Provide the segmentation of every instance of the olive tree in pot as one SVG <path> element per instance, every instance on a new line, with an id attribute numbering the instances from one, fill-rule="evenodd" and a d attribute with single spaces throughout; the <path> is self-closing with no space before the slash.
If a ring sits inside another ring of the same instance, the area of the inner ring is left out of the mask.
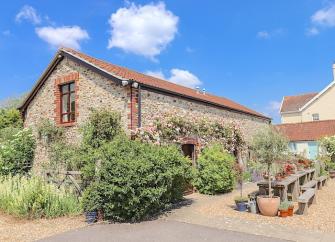
<path id="1" fill-rule="evenodd" d="M 278 210 L 280 203 L 280 197 L 272 196 L 271 181 L 271 172 L 273 163 L 282 159 L 288 152 L 288 142 L 285 137 L 278 132 L 272 127 L 270 126 L 263 129 L 256 133 L 252 140 L 252 148 L 256 157 L 258 161 L 267 164 L 268 182 L 268 189 L 269 195 L 257 196 L 257 203 L 259 208 L 262 215 L 269 216 L 277 216 Z"/>

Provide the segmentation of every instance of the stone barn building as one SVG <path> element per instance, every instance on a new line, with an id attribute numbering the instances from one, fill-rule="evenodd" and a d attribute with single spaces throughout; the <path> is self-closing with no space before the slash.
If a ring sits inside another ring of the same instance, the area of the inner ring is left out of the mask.
<path id="1" fill-rule="evenodd" d="M 223 120 L 229 122 L 233 121 L 241 127 L 243 135 L 248 139 L 257 129 L 271 122 L 270 118 L 228 99 L 201 92 L 147 75 L 94 58 L 74 50 L 66 48 L 60 48 L 57 53 L 32 90 L 20 108 L 24 118 L 24 125 L 36 131 L 36 127 L 42 119 L 48 119 L 58 126 L 64 126 L 65 134 L 69 142 L 77 143 L 80 139 L 79 127 L 87 120 L 91 109 L 99 109 L 103 108 L 120 112 L 123 127 L 128 132 L 139 127 L 150 126 L 158 115 L 171 112 L 178 113 L 194 118 L 207 118 L 211 120 Z M 47 160 L 47 154 L 42 145 L 38 144 L 35 156 L 35 165 Z"/>

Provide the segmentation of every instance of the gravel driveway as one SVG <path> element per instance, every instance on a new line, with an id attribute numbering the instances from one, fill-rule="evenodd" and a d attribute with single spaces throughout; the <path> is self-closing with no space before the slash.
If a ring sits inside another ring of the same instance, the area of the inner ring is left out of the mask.
<path id="1" fill-rule="evenodd" d="M 107 242 L 111 242 L 115 241 L 120 242 L 157 242 L 171 242 L 169 241 L 178 242 L 197 242 L 208 241 L 247 242 L 277 242 L 288 241 L 261 236 L 253 235 L 207 227 L 203 226 L 184 223 L 175 221 L 155 220 L 156 221 L 144 222 L 137 224 L 107 224 L 95 225 L 64 233 L 53 237 L 40 240 L 42 242 Z"/>

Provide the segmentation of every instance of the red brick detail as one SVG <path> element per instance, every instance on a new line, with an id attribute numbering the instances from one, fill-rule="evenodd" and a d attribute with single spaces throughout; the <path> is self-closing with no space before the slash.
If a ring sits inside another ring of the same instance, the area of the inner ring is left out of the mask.
<path id="1" fill-rule="evenodd" d="M 129 111 L 127 116 L 128 118 L 128 128 L 132 130 L 136 130 L 134 129 L 138 128 L 138 89 L 136 89 L 132 87 L 128 87 L 128 91 L 127 96 L 129 97 L 128 102 L 128 109 Z"/>
<path id="2" fill-rule="evenodd" d="M 66 127 L 73 126 L 77 123 L 76 122 L 66 123 L 62 123 L 61 120 L 61 97 L 60 86 L 67 83 L 74 82 L 75 82 L 75 93 L 76 101 L 75 99 L 76 105 L 75 109 L 76 111 L 76 120 L 78 119 L 79 113 L 78 109 L 79 105 L 79 98 L 78 94 L 79 88 L 79 73 L 77 72 L 72 72 L 74 73 L 70 73 L 63 76 L 57 77 L 54 81 L 54 95 L 55 99 L 54 103 L 55 107 L 54 111 L 55 115 L 54 117 L 55 123 L 58 126 L 62 126 Z"/>

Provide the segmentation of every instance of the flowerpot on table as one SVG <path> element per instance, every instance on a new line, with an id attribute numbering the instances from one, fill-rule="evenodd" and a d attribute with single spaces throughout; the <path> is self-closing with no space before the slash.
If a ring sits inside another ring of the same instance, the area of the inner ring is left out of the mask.
<path id="1" fill-rule="evenodd" d="M 263 196 L 259 196 L 257 197 L 257 201 L 258 207 L 262 215 L 267 216 L 277 216 L 280 203 L 280 198 L 277 196 L 270 197 L 265 195 Z"/>

